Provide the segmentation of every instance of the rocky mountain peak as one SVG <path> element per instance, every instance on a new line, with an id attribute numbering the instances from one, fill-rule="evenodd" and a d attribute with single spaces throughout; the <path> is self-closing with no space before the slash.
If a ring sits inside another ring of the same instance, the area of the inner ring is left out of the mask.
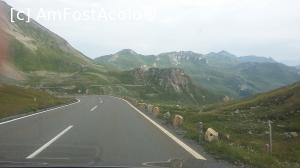
<path id="1" fill-rule="evenodd" d="M 139 54 L 134 51 L 135 50 L 129 49 L 124 49 L 120 51 L 115 54 L 122 55 L 135 55 Z"/>
<path id="2" fill-rule="evenodd" d="M 221 51 L 216 54 L 227 56 L 232 56 L 234 55 L 224 50 Z"/>

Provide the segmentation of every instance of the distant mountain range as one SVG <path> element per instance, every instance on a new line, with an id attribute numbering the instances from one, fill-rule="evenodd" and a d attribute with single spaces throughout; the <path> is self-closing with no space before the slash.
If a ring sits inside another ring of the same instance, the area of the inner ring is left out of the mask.
<path id="1" fill-rule="evenodd" d="M 195 83 L 215 93 L 225 96 L 233 97 L 233 98 L 246 96 L 280 87 L 300 80 L 300 76 L 297 69 L 294 67 L 290 67 L 277 62 L 271 58 L 252 56 L 238 57 L 226 51 L 222 51 L 217 53 L 201 54 L 190 51 L 170 52 L 154 55 L 145 55 L 139 54 L 132 50 L 128 49 L 124 49 L 114 54 L 99 57 L 95 59 L 95 61 L 108 67 L 113 67 L 122 70 L 129 70 L 135 68 L 142 68 L 147 69 L 152 67 L 161 68 L 168 68 L 172 67 L 181 68 L 195 81 Z"/>
<path id="2" fill-rule="evenodd" d="M 129 71 L 120 71 L 113 67 L 108 67 L 107 64 L 98 64 L 75 49 L 65 40 L 33 20 L 29 23 L 15 19 L 14 23 L 10 22 L 11 11 L 11 7 L 4 2 L 0 1 L 1 14 L 0 21 L 0 44 L 1 48 L 0 59 L 0 83 L 4 83 L 24 85 L 47 90 L 53 92 L 63 93 L 98 94 L 110 94 L 122 96 L 131 96 L 146 100 L 153 100 L 180 103 L 198 103 L 202 104 L 217 100 L 218 96 L 216 96 L 205 89 L 195 85 L 192 81 L 189 76 L 184 73 L 183 70 L 176 68 L 158 69 L 158 68 L 145 71 L 137 69 Z"/>

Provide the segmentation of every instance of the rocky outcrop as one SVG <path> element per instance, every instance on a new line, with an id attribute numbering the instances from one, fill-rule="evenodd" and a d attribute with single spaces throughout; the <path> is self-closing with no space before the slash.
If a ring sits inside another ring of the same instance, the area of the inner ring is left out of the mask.
<path id="1" fill-rule="evenodd" d="M 140 96 L 145 99 L 162 100 L 162 99 L 167 101 L 172 100 L 176 100 L 179 104 L 183 102 L 189 102 L 195 104 L 204 104 L 221 100 L 220 97 L 217 96 L 198 85 L 195 85 L 189 76 L 180 68 L 151 68 L 147 69 L 141 68 L 137 68 L 129 71 L 125 71 L 120 74 L 121 81 L 130 85 L 136 86 L 136 89 L 140 90 Z"/>
<path id="2" fill-rule="evenodd" d="M 156 85 L 162 88 L 167 91 L 174 91 L 177 93 L 190 92 L 192 84 L 191 79 L 186 75 L 182 69 L 178 68 L 171 68 L 163 69 L 155 68 L 151 68 L 147 70 L 140 68 L 136 68 L 138 69 L 135 69 L 131 72 L 137 84 L 138 83 L 142 83 L 146 85 Z"/>

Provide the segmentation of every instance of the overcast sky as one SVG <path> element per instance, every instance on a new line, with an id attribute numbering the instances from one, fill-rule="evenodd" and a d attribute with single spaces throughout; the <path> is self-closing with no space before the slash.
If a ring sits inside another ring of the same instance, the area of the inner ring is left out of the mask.
<path id="1" fill-rule="evenodd" d="M 30 16 L 51 30 L 60 35 L 71 43 L 74 47 L 78 49 L 88 56 L 93 58 L 99 56 L 113 53 L 125 48 L 130 48 L 142 54 L 155 54 L 163 52 L 172 51 L 189 50 L 201 53 L 216 52 L 223 50 L 230 52 L 239 56 L 244 55 L 256 55 L 270 57 L 290 65 L 300 64 L 300 0 L 125 0 L 22 0 L 7 0 L 5 1 L 18 10 L 26 12 L 30 9 Z M 53 17 L 53 11 L 57 13 Z"/>

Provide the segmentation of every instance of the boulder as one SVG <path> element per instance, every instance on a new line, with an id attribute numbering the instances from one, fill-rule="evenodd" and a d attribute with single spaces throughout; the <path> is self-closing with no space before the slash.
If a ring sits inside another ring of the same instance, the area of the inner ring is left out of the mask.
<path id="1" fill-rule="evenodd" d="M 290 132 L 290 134 L 294 139 L 294 137 L 298 137 L 298 133 L 296 132 Z"/>
<path id="2" fill-rule="evenodd" d="M 211 128 L 208 128 L 205 134 L 205 140 L 209 142 L 211 142 L 219 139 L 218 135 L 218 131 L 217 133 L 214 129 Z"/>
<path id="3" fill-rule="evenodd" d="M 183 122 L 183 117 L 180 115 L 175 115 L 174 119 L 173 120 L 173 125 L 174 127 L 178 127 L 182 126 Z"/>
<path id="4" fill-rule="evenodd" d="M 298 137 L 298 133 L 296 132 L 285 132 L 282 134 L 286 137 L 284 138 L 293 138 Z"/>
<path id="5" fill-rule="evenodd" d="M 230 97 L 226 96 L 223 98 L 224 103 L 225 102 L 229 102 L 231 100 Z"/>

